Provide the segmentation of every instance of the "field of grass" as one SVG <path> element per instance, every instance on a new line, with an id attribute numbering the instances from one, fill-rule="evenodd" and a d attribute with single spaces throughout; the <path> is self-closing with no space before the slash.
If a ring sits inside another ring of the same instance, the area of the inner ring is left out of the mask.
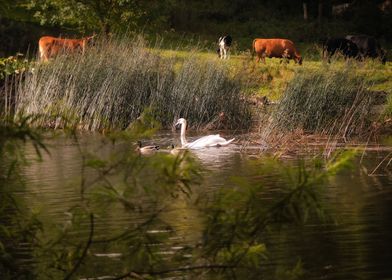
<path id="1" fill-rule="evenodd" d="M 271 102 L 279 103 L 274 122 L 263 130 L 268 134 L 272 131 L 280 131 L 290 123 L 292 131 L 296 129 L 303 129 L 312 133 L 321 133 L 345 138 L 354 135 L 368 135 L 372 122 L 380 123 L 382 127 L 390 127 L 390 121 L 392 117 L 392 63 L 388 62 L 384 66 L 378 61 L 369 59 L 362 62 L 354 60 L 345 61 L 343 57 L 338 56 L 334 58 L 330 64 L 321 59 L 321 48 L 315 45 L 302 45 L 301 49 L 304 59 L 303 65 L 299 66 L 292 61 L 288 63 L 281 63 L 280 59 L 267 59 L 265 64 L 256 62 L 256 58 L 251 56 L 250 52 L 239 52 L 232 54 L 228 60 L 219 60 L 216 54 L 212 51 L 199 51 L 197 54 L 200 60 L 216 60 L 229 67 L 231 76 L 240 79 L 243 85 L 243 94 L 253 100 L 266 96 Z M 186 58 L 189 52 L 185 51 L 161 50 L 163 56 L 177 57 L 181 60 Z M 373 105 L 378 96 L 387 94 L 386 104 L 375 110 Z M 331 100 L 329 105 L 335 109 L 328 109 L 328 105 L 325 100 Z M 295 111 L 293 115 L 289 113 Z M 337 121 L 340 117 L 341 122 Z"/>
<path id="2" fill-rule="evenodd" d="M 280 59 L 267 59 L 265 64 L 256 62 L 256 58 L 251 56 L 250 52 L 244 52 L 237 54 L 231 55 L 229 60 L 221 60 L 221 63 L 228 65 L 233 76 L 240 77 L 247 86 L 246 94 L 263 95 L 276 102 L 281 98 L 282 94 L 288 83 L 294 76 L 298 72 L 313 72 L 320 69 L 327 71 L 334 71 L 346 69 L 370 82 L 372 91 L 384 91 L 391 95 L 392 91 L 392 62 L 387 62 L 385 66 L 377 61 L 369 60 L 362 62 L 351 60 L 347 62 L 341 57 L 337 57 L 329 64 L 321 60 L 321 49 L 313 45 L 303 45 L 302 47 L 305 51 L 303 52 L 304 61 L 302 67 L 296 64 L 292 61 L 288 64 L 280 62 Z M 189 56 L 189 50 L 163 50 L 159 52 L 166 57 L 176 57 L 179 62 Z M 216 53 L 212 51 L 199 51 L 196 55 L 203 60 L 219 60 Z"/>
<path id="3" fill-rule="evenodd" d="M 142 37 L 131 38 L 122 37 L 109 40 L 98 41 L 84 54 L 65 54 L 43 63 L 39 62 L 34 64 L 34 73 L 28 74 L 16 84 L 17 92 L 16 112 L 29 115 L 44 114 L 42 125 L 58 127 L 58 119 L 72 120 L 79 123 L 79 127 L 89 130 L 125 129 L 147 109 L 164 128 L 171 128 L 176 119 L 182 117 L 188 119 L 194 128 L 216 127 L 222 125 L 228 128 L 249 128 L 251 117 L 246 102 L 242 97 L 242 85 L 240 80 L 232 77 L 228 67 L 216 60 L 200 59 L 200 52 L 190 52 L 182 57 L 165 54 L 161 55 L 159 46 L 150 47 Z M 226 121 L 223 125 L 222 115 Z"/>
<path id="4" fill-rule="evenodd" d="M 291 61 L 287 64 L 279 59 L 266 59 L 266 63 L 258 63 L 249 50 L 243 51 L 234 50 L 228 60 L 219 60 L 214 45 L 208 46 L 206 42 L 193 43 L 185 41 L 169 48 L 169 44 L 157 40 L 153 43 L 149 43 L 144 40 L 133 43 L 124 38 L 119 41 L 110 42 L 109 47 L 96 47 L 84 58 L 77 56 L 56 59 L 47 64 L 35 64 L 36 74 L 27 76 L 27 83 L 18 86 L 19 102 L 18 110 L 25 110 L 31 113 L 58 110 L 78 115 L 90 128 L 99 129 L 106 126 L 123 128 L 138 117 L 145 108 L 153 107 L 156 116 L 164 126 L 169 127 L 174 119 L 181 115 L 189 118 L 200 127 L 215 121 L 220 112 L 225 112 L 230 121 L 235 121 L 235 128 L 241 128 L 247 121 L 248 109 L 241 107 L 244 99 L 254 100 L 264 96 L 277 104 L 281 101 L 289 84 L 297 79 L 301 81 L 314 73 L 326 74 L 331 73 L 326 79 L 339 76 L 332 73 L 344 73 L 364 81 L 369 92 L 387 92 L 387 105 L 383 108 L 385 119 L 392 117 L 392 62 L 383 65 L 377 61 L 368 60 L 361 62 L 354 60 L 346 61 L 341 57 L 337 57 L 329 64 L 321 60 L 321 48 L 314 44 L 299 45 L 298 48 L 304 59 L 302 66 Z M 200 105 L 185 103 L 188 99 L 196 100 Z M 116 101 L 117 105 L 108 105 L 108 99 Z M 320 85 L 314 85 L 317 90 Z"/>

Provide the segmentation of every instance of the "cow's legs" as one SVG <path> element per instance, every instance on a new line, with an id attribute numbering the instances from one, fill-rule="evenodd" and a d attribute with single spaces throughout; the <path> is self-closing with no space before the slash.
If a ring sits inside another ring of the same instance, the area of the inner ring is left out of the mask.
<path id="1" fill-rule="evenodd" d="M 265 59 L 266 55 L 264 52 L 261 57 L 263 63 L 266 64 L 266 60 Z"/>
<path id="2" fill-rule="evenodd" d="M 49 50 L 44 51 L 46 50 L 44 50 L 41 55 L 41 61 L 49 61 Z"/>
<path id="3" fill-rule="evenodd" d="M 228 57 L 228 49 L 224 47 L 224 59 L 227 59 Z"/>
<path id="4" fill-rule="evenodd" d="M 39 46 L 39 57 L 40 61 L 46 61 L 48 60 L 47 57 L 45 49 L 43 47 Z"/>

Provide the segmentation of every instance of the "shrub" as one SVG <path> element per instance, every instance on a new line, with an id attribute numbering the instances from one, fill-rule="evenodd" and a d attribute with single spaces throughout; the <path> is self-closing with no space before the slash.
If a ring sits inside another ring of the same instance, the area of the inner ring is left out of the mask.
<path id="1" fill-rule="evenodd" d="M 0 115 L 11 114 L 15 105 L 15 88 L 12 86 L 20 77 L 31 66 L 29 61 L 27 59 L 23 59 L 23 54 L 17 53 L 15 56 L 11 56 L 7 58 L 0 58 Z"/>
<path id="2" fill-rule="evenodd" d="M 23 55 L 18 53 L 14 56 L 11 56 L 7 58 L 0 58 L 0 80 L 4 80 L 7 76 L 14 74 L 18 74 L 23 72 L 29 67 L 27 58 L 22 60 L 21 58 Z"/>

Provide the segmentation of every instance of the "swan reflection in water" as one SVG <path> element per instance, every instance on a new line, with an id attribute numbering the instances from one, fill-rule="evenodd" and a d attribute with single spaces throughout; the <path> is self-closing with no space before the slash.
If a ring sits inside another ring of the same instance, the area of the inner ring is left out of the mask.
<path id="1" fill-rule="evenodd" d="M 196 149 L 190 149 L 178 147 L 174 147 L 172 144 L 172 149 L 170 150 L 170 154 L 177 156 L 189 155 L 189 156 L 193 157 L 201 163 L 204 167 L 220 168 L 230 162 L 234 156 L 238 156 L 240 148 L 236 145 L 232 145 L 224 147 L 211 147 Z"/>

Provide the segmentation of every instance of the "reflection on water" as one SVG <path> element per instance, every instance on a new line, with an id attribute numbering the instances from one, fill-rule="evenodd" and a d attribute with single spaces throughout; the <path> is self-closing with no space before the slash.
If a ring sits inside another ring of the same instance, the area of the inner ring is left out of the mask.
<path id="1" fill-rule="evenodd" d="M 265 265 L 264 279 L 275 279 L 276 269 L 291 269 L 300 258 L 308 279 L 392 279 L 392 213 L 392 179 L 390 175 L 380 176 L 366 176 L 369 171 L 364 172 L 363 168 L 373 169 L 386 154 L 375 152 L 369 152 L 363 162 L 363 167 L 348 171 L 332 179 L 324 195 L 326 204 L 329 210 L 336 215 L 335 222 L 321 223 L 315 222 L 302 226 L 286 227 L 268 237 L 267 245 L 269 258 Z M 23 197 L 28 201 L 31 208 L 40 210 L 46 215 L 60 221 L 68 220 L 67 211 L 72 205 L 80 200 L 80 154 L 72 140 L 56 139 L 50 142 L 50 156 L 45 154 L 42 162 L 35 162 L 24 171 L 29 181 Z M 250 147 L 244 152 L 239 144 L 234 144 L 227 147 L 202 149 L 190 151 L 204 168 L 205 181 L 194 190 L 195 194 L 203 192 L 212 194 L 223 188 L 230 188 L 233 183 L 230 178 L 234 176 L 245 176 L 257 180 L 264 180 L 267 186 L 266 193 L 279 193 L 279 181 L 273 176 L 256 177 L 245 162 L 259 151 L 257 146 Z M 161 255 L 171 255 L 184 248 L 190 242 L 197 243 L 201 236 L 203 217 L 191 200 L 178 198 L 162 215 L 162 219 L 173 226 L 166 231 L 177 231 L 176 238 L 170 239 L 170 244 L 158 244 Z M 100 239 L 110 235 L 118 229 L 137 223 L 140 217 L 123 213 L 120 207 L 100 216 L 97 226 Z M 93 252 L 95 272 L 86 271 L 86 277 L 104 276 L 111 273 L 116 274 L 121 256 L 115 251 L 109 252 Z M 153 140 L 145 141 L 145 146 L 154 143 L 169 149 L 171 144 L 178 144 L 178 135 L 167 132 L 159 135 Z M 97 153 L 104 153 L 99 139 L 90 136 L 85 145 Z M 165 229 L 151 229 L 150 234 L 161 234 Z M 195 139 L 190 135 L 189 141 Z M 33 154 L 33 149 L 27 152 Z M 295 160 L 288 163 L 295 164 Z"/>

